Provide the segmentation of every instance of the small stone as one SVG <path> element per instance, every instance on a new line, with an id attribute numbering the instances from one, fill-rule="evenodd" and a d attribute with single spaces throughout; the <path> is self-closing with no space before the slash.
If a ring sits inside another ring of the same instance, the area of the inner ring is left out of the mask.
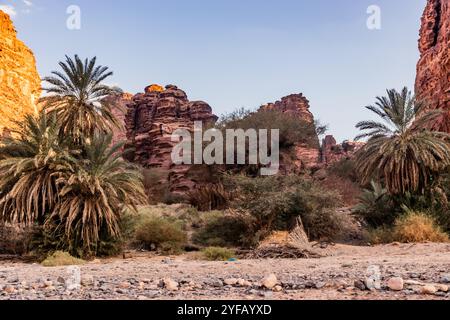
<path id="1" fill-rule="evenodd" d="M 6 285 L 3 290 L 5 292 L 8 294 L 11 294 L 15 292 L 15 288 L 14 287 L 10 285 Z"/>
<path id="2" fill-rule="evenodd" d="M 163 278 L 164 288 L 167 289 L 169 291 L 178 291 L 179 284 L 171 279 L 169 278 L 165 278 L 164 280 Z"/>
<path id="3" fill-rule="evenodd" d="M 238 283 L 238 279 L 232 278 L 228 279 L 226 279 L 224 280 L 224 284 L 227 285 L 233 286 L 237 284 Z"/>
<path id="4" fill-rule="evenodd" d="M 435 286 L 437 290 L 442 292 L 447 293 L 449 291 L 449 287 L 446 285 L 439 284 Z"/>
<path id="5" fill-rule="evenodd" d="M 138 300 L 143 301 L 147 300 L 149 299 L 145 296 L 140 296 L 139 295 Z"/>
<path id="6" fill-rule="evenodd" d="M 119 284 L 119 288 L 122 289 L 127 289 L 131 287 L 129 286 L 131 286 L 129 282 L 122 282 Z"/>
<path id="7" fill-rule="evenodd" d="M 436 287 L 432 285 L 426 285 L 421 288 L 421 293 L 424 294 L 430 294 L 430 295 L 434 294 L 438 291 Z"/>
<path id="8" fill-rule="evenodd" d="M 273 290 L 275 292 L 280 292 L 284 289 L 279 285 L 278 285 L 274 287 Z"/>
<path id="9" fill-rule="evenodd" d="M 265 288 L 269 289 L 273 289 L 278 283 L 278 280 L 275 274 L 271 274 L 267 276 L 262 280 L 262 284 Z"/>
<path id="10" fill-rule="evenodd" d="M 325 287 L 326 285 L 326 283 L 324 282 L 316 282 L 314 285 L 315 288 L 317 289 L 321 289 Z"/>
<path id="11" fill-rule="evenodd" d="M 57 289 L 53 286 L 48 286 L 44 289 L 48 291 L 53 291 Z"/>
<path id="12" fill-rule="evenodd" d="M 446 275 L 443 275 L 441 278 L 440 282 L 443 283 L 450 283 L 450 274 Z"/>
<path id="13" fill-rule="evenodd" d="M 57 282 L 61 284 L 65 284 L 65 279 L 63 277 L 59 276 L 58 275 Z"/>
<path id="14" fill-rule="evenodd" d="M 408 280 L 404 281 L 405 286 L 406 285 L 410 285 L 414 286 L 415 285 L 420 286 L 424 285 L 423 283 L 418 281 L 412 280 Z"/>
<path id="15" fill-rule="evenodd" d="M 94 277 L 91 275 L 83 275 L 81 278 L 81 285 L 87 287 L 85 286 L 90 286 L 94 285 Z"/>
<path id="16" fill-rule="evenodd" d="M 404 288 L 404 281 L 402 278 L 398 277 L 393 277 L 388 280 L 387 285 L 391 291 L 402 291 Z"/>
<path id="17" fill-rule="evenodd" d="M 215 280 L 211 282 L 211 286 L 216 288 L 220 288 L 223 287 L 224 283 L 220 280 Z"/>
<path id="18" fill-rule="evenodd" d="M 53 286 L 53 282 L 49 280 L 45 281 L 44 282 L 44 286 L 47 287 L 52 287 Z"/>
<path id="19" fill-rule="evenodd" d="M 360 280 L 356 280 L 354 283 L 354 287 L 360 290 L 365 291 L 367 288 L 364 282 Z"/>

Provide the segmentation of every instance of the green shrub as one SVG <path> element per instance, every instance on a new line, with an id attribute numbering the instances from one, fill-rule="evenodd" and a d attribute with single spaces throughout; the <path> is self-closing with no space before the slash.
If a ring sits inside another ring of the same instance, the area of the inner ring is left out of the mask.
<path id="1" fill-rule="evenodd" d="M 138 244 L 149 250 L 154 248 L 165 253 L 178 253 L 182 251 L 187 242 L 187 234 L 183 229 L 182 222 L 167 218 L 154 216 L 147 218 L 136 228 L 135 237 Z"/>
<path id="2" fill-rule="evenodd" d="M 333 174 L 338 176 L 339 177 L 351 180 L 353 182 L 357 182 L 359 179 L 357 174 L 354 160 L 348 159 L 343 159 L 340 161 L 335 163 L 328 168 L 328 171 Z"/>
<path id="3" fill-rule="evenodd" d="M 209 247 L 202 250 L 202 255 L 206 260 L 211 261 L 226 261 L 234 257 L 235 257 L 235 251 L 230 249 L 219 247 Z"/>
<path id="4" fill-rule="evenodd" d="M 299 143 L 304 143 L 311 147 L 319 147 L 319 142 L 316 131 L 316 125 L 292 116 L 288 114 L 273 110 L 264 110 L 262 109 L 256 112 L 253 112 L 249 110 L 241 109 L 230 114 L 223 116 L 217 126 L 220 130 L 231 129 L 241 129 L 245 130 L 252 129 L 258 130 L 263 129 L 279 129 L 280 147 L 282 149 L 289 148 Z"/>
<path id="5" fill-rule="evenodd" d="M 359 204 L 353 208 L 353 212 L 361 217 L 373 228 L 377 228 L 384 225 L 392 225 L 401 212 L 401 206 L 396 204 L 394 200 L 380 184 L 372 181 L 371 184 L 371 189 L 365 189 L 359 199 Z"/>
<path id="6" fill-rule="evenodd" d="M 74 257 L 69 254 L 70 253 L 60 251 L 56 251 L 47 257 L 41 264 L 45 267 L 69 266 L 74 265 L 81 265 L 85 263 L 85 261 Z"/>
<path id="7" fill-rule="evenodd" d="M 204 246 L 229 247 L 235 247 L 242 246 L 247 247 L 253 244 L 248 243 L 248 239 L 251 229 L 250 230 L 251 221 L 241 216 L 226 215 L 221 212 L 216 211 L 203 214 L 196 226 L 197 228 L 193 234 L 192 241 L 196 244 Z"/>
<path id="8" fill-rule="evenodd" d="M 312 240 L 316 240 L 324 238 L 333 238 L 338 235 L 341 230 L 341 222 L 334 209 L 341 203 L 340 196 L 334 192 L 325 191 L 312 181 L 308 181 L 296 176 L 278 176 L 251 178 L 243 176 L 227 176 L 225 180 L 230 190 L 235 190 L 235 197 L 232 206 L 237 210 L 249 213 L 253 219 L 253 234 L 265 235 L 274 230 L 291 230 L 295 225 L 297 217 L 301 216 L 306 231 Z"/>

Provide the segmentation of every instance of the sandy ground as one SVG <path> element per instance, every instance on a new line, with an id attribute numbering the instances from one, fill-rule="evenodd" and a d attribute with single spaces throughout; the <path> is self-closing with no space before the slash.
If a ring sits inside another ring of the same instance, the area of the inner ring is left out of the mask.
<path id="1" fill-rule="evenodd" d="M 156 257 L 149 254 L 137 254 L 129 259 L 120 258 L 94 261 L 81 266 L 82 286 L 80 290 L 67 291 L 65 282 L 68 277 L 68 271 L 66 267 L 45 268 L 38 264 L 26 264 L 21 262 L 5 261 L 0 262 L 0 299 L 196 299 L 245 299 L 249 300 L 272 299 L 365 299 L 450 299 L 450 293 L 445 292 L 445 286 L 440 285 L 442 291 L 431 294 L 422 293 L 423 284 L 443 284 L 450 281 L 450 244 L 420 244 L 414 245 L 394 244 L 385 246 L 365 247 L 338 245 L 322 250 L 329 256 L 318 259 L 276 260 L 245 260 L 233 262 L 208 262 L 191 260 L 189 256 L 175 257 Z M 372 291 L 355 288 L 355 281 L 365 281 L 367 268 L 374 265 L 381 267 L 382 289 Z M 386 287 L 386 281 L 392 277 L 400 277 L 407 281 L 415 281 L 421 284 L 406 285 L 403 291 L 393 292 Z M 280 286 L 273 290 L 261 289 L 261 282 L 264 277 L 275 273 Z M 162 285 L 160 281 L 167 278 L 173 280 L 178 288 L 172 291 Z M 224 281 L 232 279 L 241 279 L 241 285 L 227 285 Z"/>

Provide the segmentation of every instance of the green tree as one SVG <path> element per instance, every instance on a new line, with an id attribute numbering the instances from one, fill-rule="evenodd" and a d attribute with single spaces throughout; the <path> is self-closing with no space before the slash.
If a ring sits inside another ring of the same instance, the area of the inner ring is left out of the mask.
<path id="1" fill-rule="evenodd" d="M 387 90 L 387 97 L 377 97 L 376 105 L 365 107 L 379 116 L 384 122 L 370 121 L 359 122 L 356 127 L 362 131 L 366 131 L 357 137 L 356 139 L 369 138 L 367 145 L 357 153 L 356 167 L 365 185 L 372 179 L 383 181 L 389 193 L 394 195 L 408 193 L 423 192 L 433 184 L 441 172 L 450 165 L 450 136 L 446 133 L 428 130 L 427 126 L 441 113 L 437 111 L 426 111 L 423 104 L 416 100 L 408 89 L 404 88 L 400 93 L 395 90 Z"/>
<path id="2" fill-rule="evenodd" d="M 51 86 L 43 89 L 50 95 L 44 99 L 45 103 L 45 108 L 48 112 L 55 113 L 60 127 L 60 136 L 71 136 L 75 142 L 81 144 L 84 139 L 89 139 L 98 131 L 108 133 L 115 127 L 119 128 L 122 126 L 112 112 L 112 106 L 104 99 L 118 90 L 105 85 L 104 81 L 114 74 L 106 66 L 96 65 L 96 57 L 82 61 L 76 54 L 73 59 L 67 56 L 65 62 L 59 62 L 62 71 L 53 71 L 51 76 L 43 79 Z"/>

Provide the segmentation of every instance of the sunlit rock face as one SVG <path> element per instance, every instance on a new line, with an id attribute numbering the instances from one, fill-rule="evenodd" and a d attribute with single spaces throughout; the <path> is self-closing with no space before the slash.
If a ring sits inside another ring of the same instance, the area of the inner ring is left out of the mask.
<path id="1" fill-rule="evenodd" d="M 420 33 L 419 47 L 421 56 L 417 68 L 416 91 L 417 97 L 427 103 L 431 109 L 443 109 L 445 112 L 438 122 L 433 124 L 435 128 L 450 132 L 450 0 L 428 0 L 422 19 L 422 23 Z"/>
<path id="2" fill-rule="evenodd" d="M 16 31 L 10 18 L 6 13 L 0 10 L 0 135 L 5 129 L 13 128 L 12 120 L 20 120 L 27 114 L 33 113 L 37 112 L 37 105 L 41 92 L 41 80 L 37 71 L 33 53 L 24 43 L 17 39 L 16 35 Z"/>

